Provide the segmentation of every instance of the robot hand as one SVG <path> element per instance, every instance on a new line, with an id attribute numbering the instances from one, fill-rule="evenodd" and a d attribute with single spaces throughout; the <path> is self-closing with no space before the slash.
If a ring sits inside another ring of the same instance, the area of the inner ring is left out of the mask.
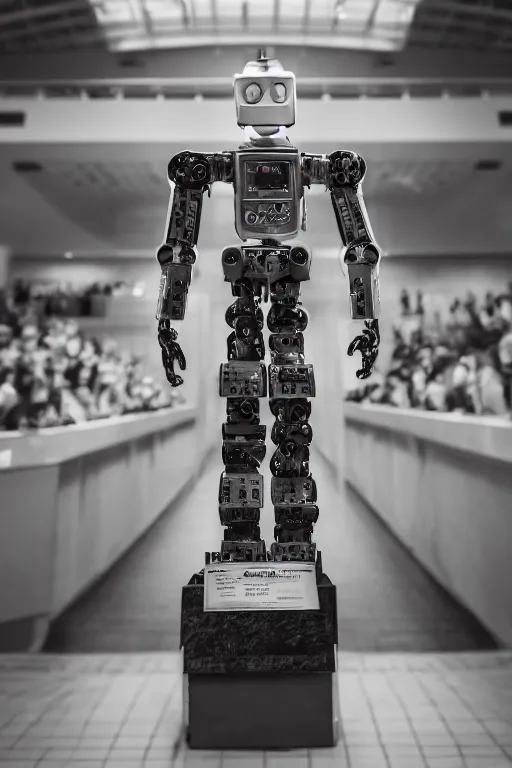
<path id="1" fill-rule="evenodd" d="M 177 341 L 177 331 L 170 326 L 171 320 L 184 320 L 187 301 L 188 289 L 191 281 L 193 265 L 196 259 L 196 254 L 194 248 L 182 245 L 172 246 L 165 244 L 159 249 L 157 257 L 162 269 L 156 317 L 158 321 L 158 339 L 162 352 L 162 359 L 167 379 L 173 388 L 179 386 L 183 383 L 182 377 L 174 373 L 174 364 L 176 360 L 181 370 L 186 370 L 186 361 L 182 350 Z"/>
<path id="2" fill-rule="evenodd" d="M 349 356 L 353 355 L 355 351 L 360 351 L 362 355 L 362 368 L 356 372 L 356 376 L 360 379 L 366 379 L 371 375 L 375 361 L 378 355 L 378 351 L 380 339 L 378 320 L 374 319 L 365 321 L 365 328 L 362 333 L 353 340 L 349 346 L 347 352 Z"/>
<path id="3" fill-rule="evenodd" d="M 183 383 L 182 377 L 175 373 L 174 368 L 175 360 L 182 371 L 186 369 L 186 361 L 182 350 L 177 340 L 177 331 L 170 327 L 170 319 L 160 319 L 158 327 L 158 339 L 162 352 L 162 360 L 167 379 L 173 388 L 179 386 Z"/>

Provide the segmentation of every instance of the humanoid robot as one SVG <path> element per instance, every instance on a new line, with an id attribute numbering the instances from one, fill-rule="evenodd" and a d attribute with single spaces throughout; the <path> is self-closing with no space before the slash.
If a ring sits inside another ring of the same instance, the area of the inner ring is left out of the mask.
<path id="1" fill-rule="evenodd" d="M 223 426 L 223 471 L 219 491 L 219 512 L 222 525 L 226 528 L 220 551 L 210 554 L 213 562 L 317 560 L 312 533 L 319 514 L 315 481 L 309 471 L 309 447 L 313 435 L 308 421 L 315 392 L 313 365 L 305 363 L 303 334 L 309 319 L 300 302 L 300 284 L 310 278 L 311 252 L 300 244 L 284 244 L 306 226 L 304 192 L 312 184 L 324 184 L 329 190 L 343 246 L 349 281 L 351 317 L 365 322 L 365 328 L 350 345 L 347 353 L 362 352 L 362 365 L 356 376 L 366 378 L 371 374 L 379 346 L 378 312 L 379 308 L 378 266 L 381 252 L 374 242 L 360 188 L 366 169 L 364 160 L 355 152 L 339 150 L 329 155 L 302 154 L 287 138 L 284 130 L 295 123 L 296 77 L 261 51 L 258 60 L 247 64 L 242 75 L 235 75 L 234 86 L 238 126 L 245 128 L 247 141 L 238 150 L 207 153 L 184 151 L 173 157 L 168 166 L 168 179 L 175 185 L 165 241 L 157 253 L 162 272 L 157 312 L 159 342 L 168 381 L 174 388 L 183 382 L 173 368 L 176 362 L 183 371 L 186 361 L 170 322 L 183 319 L 196 252 L 203 196 L 217 180 L 234 185 L 235 227 L 241 243 L 222 250 L 222 267 L 235 299 L 226 312 L 226 321 L 232 331 L 227 340 L 227 362 L 220 365 L 219 394 L 227 399 L 227 418 Z M 263 477 L 258 471 L 265 454 L 266 427 L 259 421 L 259 399 L 268 396 L 275 421 L 270 435 L 276 449 L 270 461 L 272 477 L 271 497 L 275 513 L 275 540 L 268 553 L 259 530 L 260 509 L 263 505 Z M 267 318 L 271 362 L 267 374 L 262 329 L 265 321 L 260 303 L 271 301 Z"/>

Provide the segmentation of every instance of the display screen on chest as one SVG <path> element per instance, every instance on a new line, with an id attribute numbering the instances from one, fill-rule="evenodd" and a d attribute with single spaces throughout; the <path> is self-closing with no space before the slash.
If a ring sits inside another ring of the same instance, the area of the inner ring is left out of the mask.
<path id="1" fill-rule="evenodd" d="M 292 237 L 297 233 L 301 190 L 300 177 L 300 160 L 298 152 L 279 153 L 271 152 L 243 153 L 238 155 L 236 189 L 236 229 L 242 239 L 273 236 Z"/>
<path id="2" fill-rule="evenodd" d="M 285 193 L 289 193 L 290 163 L 285 161 L 279 162 L 248 162 L 245 164 L 246 180 L 246 188 L 248 195 L 264 198 L 275 196 L 274 192 L 279 191 Z"/>

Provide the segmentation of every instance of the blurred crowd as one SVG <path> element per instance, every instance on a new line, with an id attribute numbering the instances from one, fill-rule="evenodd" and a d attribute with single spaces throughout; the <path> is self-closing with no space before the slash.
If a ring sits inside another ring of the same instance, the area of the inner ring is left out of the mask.
<path id="1" fill-rule="evenodd" d="M 80 317 L 95 314 L 93 303 L 95 298 L 116 295 L 134 295 L 140 290 L 140 286 L 133 286 L 123 281 L 83 284 L 73 284 L 69 282 L 43 281 L 16 279 L 10 285 L 8 291 L 16 306 L 30 307 L 32 312 L 39 317 Z"/>
<path id="2" fill-rule="evenodd" d="M 115 339 L 100 340 L 83 336 L 76 321 L 51 310 L 51 302 L 57 300 L 55 293 L 47 292 L 42 302 L 40 292 L 33 293 L 27 285 L 18 283 L 8 288 L 0 289 L 0 430 L 14 430 L 65 425 L 129 413 L 154 410 L 172 405 L 180 396 L 144 373 L 141 360 L 120 349 Z"/>
<path id="3" fill-rule="evenodd" d="M 413 301 L 406 290 L 401 293 L 400 314 L 393 328 L 393 350 L 388 371 L 384 376 L 377 368 L 365 387 L 360 387 L 349 392 L 346 399 L 352 401 L 378 403 L 397 407 L 485 415 L 507 415 L 512 409 L 512 281 L 501 294 L 487 293 L 482 302 L 469 292 L 464 299 L 456 298 L 449 308 L 448 319 L 443 323 L 437 317 L 427 317 L 422 293 L 418 292 Z"/>

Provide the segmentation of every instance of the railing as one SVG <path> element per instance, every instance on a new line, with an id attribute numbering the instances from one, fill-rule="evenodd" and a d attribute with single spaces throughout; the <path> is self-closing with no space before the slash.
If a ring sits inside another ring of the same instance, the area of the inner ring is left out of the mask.
<path id="1" fill-rule="evenodd" d="M 205 99 L 232 98 L 233 87 L 231 78 L 220 77 L 214 78 L 142 78 L 102 79 L 58 79 L 19 81 L 0 81 L 0 98 L 79 99 Z M 463 97 L 512 96 L 512 78 L 364 78 L 323 78 L 317 77 L 303 78 L 297 79 L 297 91 L 300 98 L 322 99 L 365 98 L 437 98 L 441 97 L 458 98 Z"/>

